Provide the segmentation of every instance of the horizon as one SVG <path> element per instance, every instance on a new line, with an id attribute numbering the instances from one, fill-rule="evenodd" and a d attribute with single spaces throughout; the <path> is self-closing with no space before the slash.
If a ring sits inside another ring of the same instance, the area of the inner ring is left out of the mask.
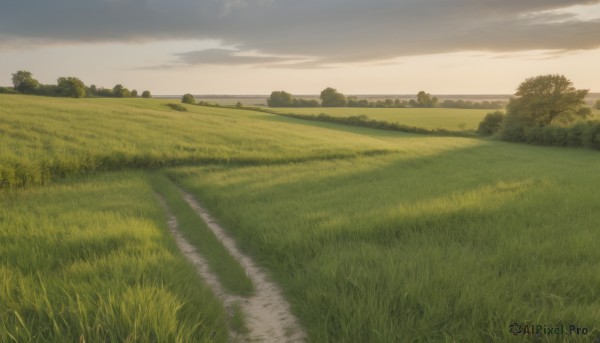
<path id="1" fill-rule="evenodd" d="M 521 82 L 530 77 L 548 74 L 562 74 L 573 82 L 574 87 L 600 93 L 600 71 L 593 69 L 600 57 L 600 0 L 557 1 L 487 1 L 461 0 L 450 4 L 440 0 L 394 2 L 389 0 L 369 2 L 339 0 L 294 2 L 290 0 L 239 0 L 222 2 L 179 0 L 168 3 L 99 0 L 74 6 L 68 0 L 58 0 L 50 4 L 40 0 L 28 0 L 5 5 L 0 18 L 0 85 L 11 85 L 11 74 L 19 70 L 28 70 L 43 84 L 53 84 L 59 76 L 79 77 L 85 84 L 108 88 L 120 83 L 130 89 L 149 90 L 154 94 L 267 94 L 275 90 L 285 90 L 293 94 L 311 94 L 330 86 L 345 94 L 411 94 L 421 90 L 431 94 L 512 94 Z"/>

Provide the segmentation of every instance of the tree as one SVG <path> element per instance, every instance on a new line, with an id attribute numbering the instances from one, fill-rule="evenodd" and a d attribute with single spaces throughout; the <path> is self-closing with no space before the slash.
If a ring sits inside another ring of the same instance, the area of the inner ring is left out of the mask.
<path id="1" fill-rule="evenodd" d="M 320 98 L 322 102 L 321 106 L 326 107 L 343 107 L 347 105 L 347 101 L 345 96 L 341 93 L 339 93 L 335 88 L 328 87 L 321 92 Z"/>
<path id="2" fill-rule="evenodd" d="M 57 80 L 58 94 L 61 96 L 67 97 L 80 98 L 85 97 L 86 93 L 86 88 L 83 82 L 79 79 L 75 77 L 61 77 Z"/>
<path id="3" fill-rule="evenodd" d="M 417 106 L 420 107 L 433 107 L 437 106 L 438 100 L 437 96 L 432 98 L 430 94 L 423 91 L 419 91 L 417 95 Z"/>
<path id="4" fill-rule="evenodd" d="M 113 87 L 112 94 L 115 97 L 119 98 L 130 97 L 130 91 L 126 88 L 121 85 L 122 84 L 118 84 Z"/>
<path id="5" fill-rule="evenodd" d="M 12 75 L 12 82 L 15 90 L 21 93 L 26 94 L 34 94 L 39 86 L 39 82 L 32 77 L 32 73 L 28 71 L 18 71 Z"/>
<path id="6" fill-rule="evenodd" d="M 511 98 L 507 107 L 507 115 L 502 137 L 507 140 L 524 141 L 531 132 L 554 123 L 571 123 L 578 117 L 583 118 L 590 112 L 582 110 L 588 90 L 578 90 L 574 88 L 572 82 L 562 75 L 545 75 L 529 78 L 520 84 L 514 98 Z"/>
<path id="7" fill-rule="evenodd" d="M 194 104 L 195 102 L 195 100 L 192 94 L 187 93 L 182 96 L 181 102 L 183 103 L 190 104 Z"/>
<path id="8" fill-rule="evenodd" d="M 291 94 L 284 91 L 273 91 L 270 96 L 267 100 L 267 103 L 269 107 L 291 107 L 292 105 L 292 96 Z"/>
<path id="9" fill-rule="evenodd" d="M 138 94 L 137 90 L 134 89 L 133 91 L 132 89 L 129 96 L 131 97 L 135 97 L 134 98 L 138 96 Z"/>
<path id="10" fill-rule="evenodd" d="M 144 91 L 143 91 L 141 96 L 143 97 L 141 98 L 151 98 L 152 96 L 150 92 L 151 91 L 146 90 Z"/>
<path id="11" fill-rule="evenodd" d="M 88 94 L 91 96 L 93 96 L 97 95 L 98 90 L 96 85 L 91 85 L 88 90 Z"/>
<path id="12" fill-rule="evenodd" d="M 515 94 L 517 98 L 513 98 L 509 101 L 508 108 L 508 115 L 525 117 L 530 124 L 538 126 L 545 126 L 550 124 L 554 120 L 560 117 L 571 117 L 579 111 L 585 103 L 584 100 L 589 90 L 578 90 L 573 87 L 572 82 L 562 75 L 544 75 L 526 79 L 518 88 Z"/>
<path id="13" fill-rule="evenodd" d="M 112 97 L 114 96 L 113 91 L 112 89 L 108 89 L 104 88 L 101 87 L 96 90 L 96 95 L 100 97 Z"/>

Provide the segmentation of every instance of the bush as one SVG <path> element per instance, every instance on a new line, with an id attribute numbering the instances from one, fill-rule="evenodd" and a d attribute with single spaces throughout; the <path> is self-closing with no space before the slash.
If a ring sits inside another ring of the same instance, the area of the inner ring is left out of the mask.
<path id="1" fill-rule="evenodd" d="M 167 106 L 174 110 L 182 112 L 186 112 L 189 110 L 184 106 L 180 104 L 170 103 L 165 106 Z"/>
<path id="2" fill-rule="evenodd" d="M 570 127 L 567 133 L 567 146 L 574 147 L 583 147 L 583 137 L 585 133 L 589 126 L 586 122 L 580 122 Z"/>
<path id="3" fill-rule="evenodd" d="M 491 112 L 486 115 L 482 122 L 480 122 L 478 129 L 478 133 L 485 136 L 489 136 L 494 134 L 498 132 L 502 126 L 502 122 L 503 123 L 506 116 L 503 112 L 499 111 L 494 111 L 496 112 Z"/>
<path id="4" fill-rule="evenodd" d="M 587 121 L 587 128 L 584 132 L 582 142 L 585 147 L 593 149 L 600 150 L 600 121 L 594 120 L 596 121 Z"/>
<path id="5" fill-rule="evenodd" d="M 0 87 L 0 94 L 18 94 L 18 93 L 14 88 L 10 87 Z"/>
<path id="6" fill-rule="evenodd" d="M 507 114 L 504 121 L 503 127 L 500 133 L 501 139 L 514 142 L 527 142 L 527 133 L 530 132 L 525 129 L 530 127 L 529 123 L 526 118 L 515 115 Z"/>
<path id="7" fill-rule="evenodd" d="M 183 103 L 190 104 L 194 104 L 195 102 L 195 100 L 192 94 L 187 93 L 182 96 L 181 101 Z"/>

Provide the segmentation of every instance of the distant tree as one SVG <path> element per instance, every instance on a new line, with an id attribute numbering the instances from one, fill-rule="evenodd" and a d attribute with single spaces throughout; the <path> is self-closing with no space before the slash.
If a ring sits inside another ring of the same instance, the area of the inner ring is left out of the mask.
<path id="1" fill-rule="evenodd" d="M 114 96 L 113 91 L 112 89 L 102 88 L 98 88 L 96 92 L 96 95 L 102 97 L 112 97 Z"/>
<path id="2" fill-rule="evenodd" d="M 480 103 L 476 102 L 467 101 L 461 100 L 457 100 L 455 101 L 447 99 L 440 103 L 438 107 L 447 108 L 453 108 L 476 109 L 501 109 L 505 106 L 502 101 L 484 101 Z"/>
<path id="3" fill-rule="evenodd" d="M 358 107 L 369 107 L 370 105 L 369 101 L 366 99 L 362 99 L 358 101 Z"/>
<path id="4" fill-rule="evenodd" d="M 583 118 L 590 112 L 582 110 L 588 90 L 578 90 L 574 88 L 572 82 L 562 75 L 543 75 L 526 79 L 518 88 L 514 98 L 511 98 L 507 107 L 507 115 L 505 121 L 505 128 L 503 132 L 503 138 L 509 140 L 523 141 L 532 131 L 549 125 L 554 122 L 568 123 L 574 121 L 577 117 Z"/>
<path id="5" fill-rule="evenodd" d="M 236 104 L 236 108 L 243 108 L 243 105 L 239 100 Z"/>
<path id="6" fill-rule="evenodd" d="M 96 96 L 98 91 L 97 86 L 95 85 L 91 85 L 88 89 L 87 91 L 90 96 Z"/>
<path id="7" fill-rule="evenodd" d="M 131 90 L 130 93 L 129 97 L 130 95 L 130 97 L 134 97 L 134 98 L 138 96 L 138 94 L 137 90 L 133 89 L 135 90 Z"/>
<path id="8" fill-rule="evenodd" d="M 343 107 L 347 105 L 347 101 L 345 96 L 341 93 L 339 93 L 335 88 L 328 87 L 321 92 L 320 98 L 322 102 L 320 106 L 327 107 Z"/>
<path id="9" fill-rule="evenodd" d="M 60 77 L 57 81 L 58 92 L 61 96 L 66 97 L 81 98 L 86 96 L 86 88 L 84 83 L 79 79 L 75 77 Z"/>
<path id="10" fill-rule="evenodd" d="M 350 107 L 359 107 L 359 99 L 355 96 L 348 96 L 347 99 L 347 106 Z"/>
<path id="11" fill-rule="evenodd" d="M 149 90 L 144 90 L 146 91 L 143 91 L 141 95 L 143 99 L 144 98 L 151 98 L 152 96 Z"/>
<path id="12" fill-rule="evenodd" d="M 32 73 L 28 71 L 18 71 L 12 75 L 12 82 L 15 90 L 21 93 L 26 94 L 34 94 L 39 86 L 39 82 L 32 77 Z"/>
<path id="13" fill-rule="evenodd" d="M 319 107 L 320 103 L 316 100 L 314 99 L 310 99 L 294 98 L 293 97 L 291 106 L 294 107 Z"/>
<path id="14" fill-rule="evenodd" d="M 183 103 L 190 104 L 194 104 L 195 102 L 195 100 L 192 94 L 187 93 L 182 96 L 181 102 Z"/>
<path id="15" fill-rule="evenodd" d="M 417 100 L 416 100 L 418 108 L 419 107 L 433 107 L 437 106 L 438 101 L 438 97 L 433 97 L 432 98 L 430 94 L 423 91 L 419 91 L 417 95 Z"/>
<path id="16" fill-rule="evenodd" d="M 114 86 L 112 90 L 112 95 L 115 97 L 119 98 L 130 97 L 130 91 L 126 88 L 121 85 L 122 84 L 118 84 Z"/>
<path id="17" fill-rule="evenodd" d="M 499 131 L 505 118 L 505 114 L 500 111 L 494 111 L 496 112 L 491 112 L 486 115 L 482 122 L 479 123 L 478 132 L 480 134 L 486 136 L 492 135 Z"/>
<path id="18" fill-rule="evenodd" d="M 61 97 L 66 96 L 62 94 L 61 90 L 58 85 L 47 84 L 49 85 L 40 84 L 37 88 L 35 94 L 44 96 L 55 97 Z"/>
<path id="19" fill-rule="evenodd" d="M 597 101 L 594 107 L 596 108 L 594 109 L 600 110 L 600 100 L 597 100 Z"/>
<path id="20" fill-rule="evenodd" d="M 292 105 L 292 96 L 291 94 L 284 91 L 273 91 L 270 96 L 267 100 L 267 103 L 269 107 L 291 107 Z"/>

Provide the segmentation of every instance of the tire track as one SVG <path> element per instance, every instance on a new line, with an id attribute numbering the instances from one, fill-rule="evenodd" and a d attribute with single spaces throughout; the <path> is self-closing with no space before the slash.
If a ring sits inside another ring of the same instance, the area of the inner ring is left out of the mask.
<path id="1" fill-rule="evenodd" d="M 254 261 L 238 249 L 235 242 L 216 222 L 206 209 L 199 204 L 192 195 L 180 189 L 185 201 L 202 219 L 223 245 L 244 269 L 255 287 L 254 296 L 246 297 L 228 294 L 221 285 L 216 275 L 211 272 L 207 262 L 183 236 L 178 229 L 177 219 L 170 210 L 164 199 L 160 195 L 159 198 L 168 215 L 168 226 L 183 254 L 193 263 L 200 275 L 226 307 L 230 313 L 234 305 L 238 304 L 244 314 L 249 333 L 243 336 L 234 332 L 230 331 L 229 336 L 231 341 L 280 343 L 285 342 L 305 342 L 306 335 L 291 311 L 289 305 L 282 295 L 278 286 L 270 280 L 266 273 L 258 267 Z"/>

